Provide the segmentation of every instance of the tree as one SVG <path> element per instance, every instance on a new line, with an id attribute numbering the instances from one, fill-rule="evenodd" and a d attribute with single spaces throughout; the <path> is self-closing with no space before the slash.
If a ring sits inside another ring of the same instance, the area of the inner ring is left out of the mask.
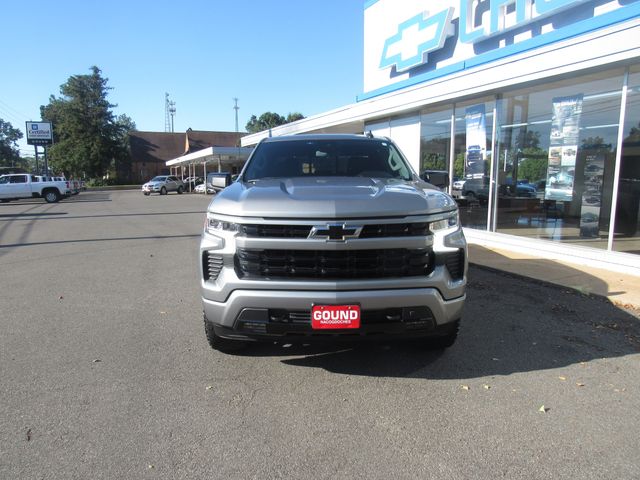
<path id="1" fill-rule="evenodd" d="M 136 124 L 131 118 L 123 114 L 116 119 L 116 134 L 117 154 L 114 159 L 113 170 L 115 171 L 117 178 L 124 180 L 130 180 L 131 172 L 131 155 L 129 137 L 129 133 L 136 130 Z"/>
<path id="2" fill-rule="evenodd" d="M 301 113 L 297 112 L 292 112 L 294 113 L 290 113 L 287 115 L 285 123 L 291 123 L 305 118 Z"/>
<path id="3" fill-rule="evenodd" d="M 41 106 L 42 118 L 52 122 L 54 131 L 54 144 L 49 150 L 50 163 L 54 170 L 61 171 L 73 176 L 102 177 L 116 163 L 122 159 L 125 154 L 122 143 L 123 130 L 134 125 L 127 116 L 128 123 L 115 118 L 111 109 L 116 106 L 107 100 L 107 93 L 112 88 L 107 86 L 108 79 L 102 77 L 100 68 L 93 66 L 89 75 L 73 75 L 60 88 L 61 97 L 50 96 L 49 105 Z"/>
<path id="4" fill-rule="evenodd" d="M 10 122 L 7 122 L 0 118 L 0 165 L 5 166 L 11 166 L 20 160 L 19 148 L 16 142 L 24 136 L 20 130 L 13 127 Z"/>
<path id="5" fill-rule="evenodd" d="M 449 139 L 444 137 L 437 137 L 427 140 L 422 140 L 421 151 L 421 160 L 420 171 L 427 170 L 448 170 L 447 161 L 449 143 Z"/>
<path id="6" fill-rule="evenodd" d="M 533 155 L 520 161 L 518 168 L 518 180 L 528 180 L 531 184 L 541 180 L 545 180 L 547 175 L 548 160 L 547 155 L 539 156 L 534 157 Z"/>
<path id="7" fill-rule="evenodd" d="M 271 129 L 272 128 L 299 120 L 306 118 L 299 112 L 290 113 L 285 117 L 273 112 L 266 112 L 258 117 L 252 115 L 244 128 L 250 133 L 255 133 Z"/>
<path id="8" fill-rule="evenodd" d="M 624 142 L 627 143 L 637 142 L 640 141 L 640 122 L 637 127 L 631 127 L 628 137 L 625 138 Z"/>

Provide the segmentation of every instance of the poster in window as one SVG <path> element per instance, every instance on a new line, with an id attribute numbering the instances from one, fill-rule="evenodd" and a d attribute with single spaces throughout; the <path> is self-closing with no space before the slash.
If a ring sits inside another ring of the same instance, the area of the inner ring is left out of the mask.
<path id="1" fill-rule="evenodd" d="M 601 154 L 586 155 L 584 174 L 584 191 L 582 197 L 580 224 L 580 237 L 585 238 L 599 238 L 599 221 L 602 196 L 604 165 L 604 156 Z"/>
<path id="2" fill-rule="evenodd" d="M 573 198 L 575 171 L 575 167 L 578 150 L 579 128 L 582 111 L 583 94 L 573 95 L 573 96 L 559 97 L 553 98 L 553 108 L 547 176 L 545 191 L 545 199 L 570 202 Z"/>
<path id="3" fill-rule="evenodd" d="M 486 170 L 486 115 L 484 103 L 466 108 L 465 112 L 466 132 L 465 174 L 466 178 L 482 178 Z"/>

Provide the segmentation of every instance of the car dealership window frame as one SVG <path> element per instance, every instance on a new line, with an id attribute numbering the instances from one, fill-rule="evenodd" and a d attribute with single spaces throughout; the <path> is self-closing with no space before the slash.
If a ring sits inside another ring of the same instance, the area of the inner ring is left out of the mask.
<path id="1" fill-rule="evenodd" d="M 427 106 L 420 111 L 421 150 L 420 155 L 422 160 L 426 153 L 422 151 L 425 139 L 423 135 L 425 128 L 422 124 L 422 116 L 453 111 L 451 118 L 450 152 L 448 156 L 448 166 L 450 174 L 450 178 L 454 178 L 454 164 L 456 160 L 456 153 L 461 148 L 456 149 L 456 132 L 460 134 L 460 125 L 465 123 L 464 115 L 460 116 L 464 111 L 464 107 L 485 102 L 491 97 L 493 103 L 493 121 L 486 123 L 487 134 L 491 128 L 491 143 L 490 148 L 491 156 L 489 178 L 489 196 L 486 214 L 486 228 L 480 229 L 489 232 L 497 232 L 498 202 L 498 175 L 499 159 L 498 155 L 499 141 L 498 136 L 501 102 L 504 96 L 523 89 L 523 85 L 517 85 L 488 96 L 466 98 L 453 102 L 444 102 Z M 629 72 L 633 73 L 640 70 L 637 64 L 622 66 L 615 66 L 592 72 L 580 72 L 580 76 L 595 73 L 609 74 L 620 80 L 621 88 L 611 90 L 620 101 L 619 110 L 618 129 L 616 143 L 613 147 L 615 153 L 614 174 L 610 208 L 602 214 L 608 217 L 608 227 L 609 233 L 606 240 L 606 251 L 614 251 L 615 212 L 616 212 L 621 158 L 623 126 L 630 121 L 626 116 L 627 88 Z M 563 80 L 556 78 L 548 78 L 531 84 L 530 88 L 538 88 Z M 452 184 L 447 191 L 452 194 Z M 576 78 L 576 71 L 571 78 Z"/>

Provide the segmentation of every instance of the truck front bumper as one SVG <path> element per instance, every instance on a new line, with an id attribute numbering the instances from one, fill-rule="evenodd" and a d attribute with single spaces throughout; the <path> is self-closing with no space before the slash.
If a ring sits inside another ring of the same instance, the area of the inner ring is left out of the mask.
<path id="1" fill-rule="evenodd" d="M 217 335 L 230 339 L 281 340 L 290 342 L 315 340 L 340 337 L 347 339 L 364 338 L 374 339 L 384 337 L 413 338 L 447 333 L 452 325 L 461 318 L 466 295 L 446 301 L 435 288 L 415 288 L 409 289 L 337 291 L 280 291 L 276 290 L 260 291 L 234 290 L 224 303 L 203 299 L 205 319 L 214 325 Z M 324 305 L 360 305 L 362 319 L 360 329 L 313 330 L 311 326 L 311 309 L 313 304 Z"/>

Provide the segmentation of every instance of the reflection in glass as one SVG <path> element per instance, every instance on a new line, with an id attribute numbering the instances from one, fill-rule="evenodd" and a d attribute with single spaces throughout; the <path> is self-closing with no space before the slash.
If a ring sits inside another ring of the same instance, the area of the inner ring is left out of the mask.
<path id="1" fill-rule="evenodd" d="M 488 209 L 490 190 L 489 172 L 492 159 L 491 145 L 492 141 L 493 112 L 495 104 L 493 97 L 487 97 L 455 105 L 455 170 L 461 177 L 459 184 L 459 189 L 452 190 L 453 196 L 457 199 L 460 206 L 460 216 L 462 225 L 467 228 L 486 230 L 488 221 Z"/>
<path id="2" fill-rule="evenodd" d="M 623 69 L 581 77 L 586 81 L 577 84 L 573 79 L 546 84 L 505 94 L 499 103 L 499 119 L 497 139 L 497 211 L 495 223 L 497 232 L 584 245 L 606 249 L 612 193 Z"/>
<path id="3" fill-rule="evenodd" d="M 622 149 L 616 214 L 615 219 L 615 234 L 613 242 L 613 249 L 617 251 L 640 254 L 640 237 L 639 233 L 640 197 L 640 67 L 634 66 L 629 76 Z"/>
<path id="4" fill-rule="evenodd" d="M 423 112 L 421 116 L 421 134 L 420 173 L 426 170 L 449 171 L 450 159 L 451 123 L 452 110 L 450 107 L 439 110 Z"/>

